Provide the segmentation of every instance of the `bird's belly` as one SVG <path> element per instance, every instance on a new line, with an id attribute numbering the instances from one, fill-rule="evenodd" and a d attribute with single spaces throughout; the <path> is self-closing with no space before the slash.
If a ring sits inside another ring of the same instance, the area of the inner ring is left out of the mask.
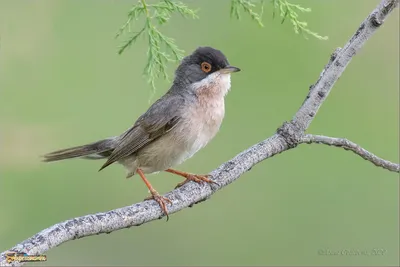
<path id="1" fill-rule="evenodd" d="M 137 152 L 138 168 L 142 169 L 145 173 L 159 172 L 180 164 L 191 157 L 202 148 L 215 136 L 218 131 L 222 121 L 224 113 L 224 109 L 222 108 L 217 111 L 213 110 L 205 112 L 197 112 L 191 115 L 189 119 L 184 117 L 182 122 L 169 132 L 144 148 Z M 207 116 L 210 111 L 213 116 Z"/>
<path id="2" fill-rule="evenodd" d="M 140 151 L 137 155 L 138 167 L 142 169 L 146 173 L 159 172 L 180 164 L 192 156 L 207 144 L 210 139 L 202 133 L 188 133 L 190 132 L 182 133 L 187 135 L 179 137 L 179 135 L 175 132 L 171 132 L 159 139 Z"/>

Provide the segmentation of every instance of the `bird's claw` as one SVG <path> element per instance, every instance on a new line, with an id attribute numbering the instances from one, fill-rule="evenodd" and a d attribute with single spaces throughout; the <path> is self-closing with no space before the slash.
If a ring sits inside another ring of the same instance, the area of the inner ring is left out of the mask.
<path id="1" fill-rule="evenodd" d="M 169 199 L 165 197 L 160 195 L 157 191 L 153 191 L 155 192 L 151 192 L 151 196 L 150 196 L 144 199 L 147 200 L 155 200 L 159 205 L 162 210 L 166 216 L 167 217 L 167 221 L 169 220 L 169 216 L 167 207 L 167 203 L 170 204 L 172 204 L 172 201 Z"/>
<path id="2" fill-rule="evenodd" d="M 195 181 L 193 182 L 200 183 L 204 182 L 206 183 L 219 185 L 218 183 L 208 178 L 212 176 L 210 175 L 205 175 L 187 174 L 189 175 L 185 176 L 186 179 L 182 182 L 178 183 L 176 187 L 174 188 L 178 188 L 182 186 L 188 182 L 191 181 Z"/>

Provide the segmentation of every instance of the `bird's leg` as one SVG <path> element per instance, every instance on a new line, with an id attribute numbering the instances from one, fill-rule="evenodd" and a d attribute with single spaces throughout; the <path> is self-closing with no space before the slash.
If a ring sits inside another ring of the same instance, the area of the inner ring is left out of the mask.
<path id="1" fill-rule="evenodd" d="M 142 170 L 141 169 L 137 169 L 137 171 L 136 171 L 140 176 L 148 188 L 151 194 L 152 195 L 144 200 L 154 199 L 159 205 L 162 210 L 165 214 L 168 222 L 169 217 L 166 203 L 172 204 L 171 200 L 170 200 L 167 198 L 160 195 L 152 186 L 145 176 Z"/>
<path id="2" fill-rule="evenodd" d="M 164 171 L 181 176 L 185 178 L 185 180 L 177 185 L 176 188 L 180 187 L 181 186 L 190 181 L 193 181 L 199 183 L 204 182 L 209 183 L 213 183 L 218 184 L 207 177 L 210 177 L 210 175 L 198 175 L 180 171 L 172 169 L 168 169 Z"/>

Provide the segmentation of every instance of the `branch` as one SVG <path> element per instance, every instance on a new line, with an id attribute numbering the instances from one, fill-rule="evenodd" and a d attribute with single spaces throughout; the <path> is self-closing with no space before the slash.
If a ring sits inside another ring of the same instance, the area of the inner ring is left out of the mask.
<path id="1" fill-rule="evenodd" d="M 170 215 L 207 199 L 216 192 L 234 181 L 258 163 L 279 153 L 295 147 L 299 144 L 304 142 L 304 133 L 314 118 L 335 83 L 339 78 L 352 58 L 360 49 L 363 45 L 383 23 L 385 18 L 398 6 L 400 0 L 383 0 L 372 12 L 360 26 L 343 49 L 338 49 L 332 55 L 329 62 L 325 67 L 316 83 L 311 87 L 307 97 L 298 111 L 290 122 L 285 122 L 273 136 L 255 145 L 244 151 L 231 160 L 223 164 L 211 173 L 213 179 L 218 185 L 199 184 L 190 182 L 181 187 L 165 194 L 173 203 L 169 208 Z M 42 231 L 12 248 L 11 251 L 26 253 L 31 256 L 41 254 L 67 241 L 103 233 L 108 233 L 133 226 L 138 226 L 147 222 L 162 218 L 163 214 L 157 203 L 153 200 L 148 200 L 133 205 L 105 212 L 75 218 L 54 225 Z M 4 251 L 0 256 L 0 265 L 9 266 Z M 13 266 L 20 265 L 23 263 L 13 262 Z"/>
<path id="2" fill-rule="evenodd" d="M 301 143 L 305 143 L 310 144 L 314 143 L 317 144 L 322 144 L 344 148 L 346 150 L 350 150 L 364 159 L 372 163 L 377 166 L 388 170 L 394 172 L 400 172 L 400 165 L 383 159 L 375 155 L 361 147 L 355 143 L 347 139 L 343 138 L 337 138 L 325 136 L 307 134 L 302 138 Z"/>

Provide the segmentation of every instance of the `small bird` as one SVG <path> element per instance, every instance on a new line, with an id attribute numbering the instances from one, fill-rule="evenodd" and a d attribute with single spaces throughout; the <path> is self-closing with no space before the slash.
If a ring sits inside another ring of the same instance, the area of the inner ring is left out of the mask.
<path id="1" fill-rule="evenodd" d="M 122 164 L 127 170 L 127 179 L 135 174 L 139 175 L 148 188 L 152 195 L 146 199 L 154 199 L 158 203 L 168 219 L 167 203 L 172 204 L 169 199 L 160 195 L 153 187 L 144 175 L 164 171 L 184 177 L 186 179 L 177 185 L 178 187 L 189 181 L 213 183 L 208 175 L 198 175 L 176 170 L 170 168 L 180 164 L 191 157 L 208 143 L 218 132 L 225 113 L 224 98 L 230 89 L 231 85 L 230 77 L 231 73 L 240 71 L 240 69 L 229 64 L 227 59 L 221 51 L 210 47 L 199 47 L 190 55 L 184 58 L 175 73 L 175 77 L 172 86 L 164 95 L 151 105 L 147 111 L 139 117 L 132 127 L 120 135 L 84 145 L 56 151 L 45 155 L 43 161 L 48 162 L 72 158 L 99 159 L 107 159 L 99 171 L 116 162 Z"/>

